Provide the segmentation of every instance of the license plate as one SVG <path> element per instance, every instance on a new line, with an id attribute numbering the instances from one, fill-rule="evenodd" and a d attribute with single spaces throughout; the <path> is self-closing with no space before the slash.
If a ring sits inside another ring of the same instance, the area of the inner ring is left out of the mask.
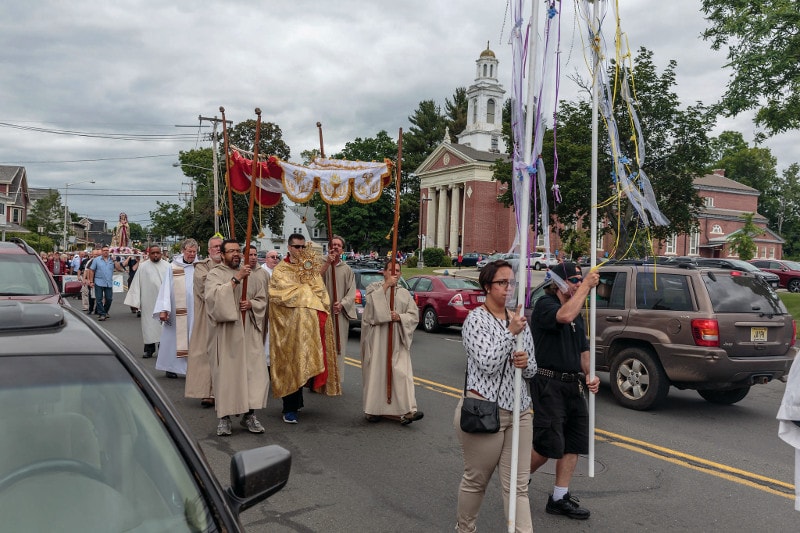
<path id="1" fill-rule="evenodd" d="M 481 295 L 477 296 L 477 302 L 481 303 L 485 303 L 486 300 L 486 296 L 484 295 Z"/>
<path id="2" fill-rule="evenodd" d="M 763 327 L 751 327 L 751 342 L 767 342 L 767 328 Z"/>

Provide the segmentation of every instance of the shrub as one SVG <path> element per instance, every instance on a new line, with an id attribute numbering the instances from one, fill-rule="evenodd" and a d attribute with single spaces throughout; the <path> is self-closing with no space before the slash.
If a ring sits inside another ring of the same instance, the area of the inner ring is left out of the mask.
<path id="1" fill-rule="evenodd" d="M 442 259 L 445 255 L 444 249 L 438 248 L 426 248 L 423 253 L 424 262 L 427 267 L 436 267 L 442 265 Z"/>
<path id="2" fill-rule="evenodd" d="M 439 266 L 446 267 L 452 267 L 453 265 L 453 261 L 451 257 L 444 255 L 446 256 L 443 256 L 439 265 Z"/>
<path id="3" fill-rule="evenodd" d="M 412 255 L 408 256 L 404 264 L 405 267 L 414 268 L 416 268 L 418 263 L 417 258 L 416 256 L 410 256 Z"/>

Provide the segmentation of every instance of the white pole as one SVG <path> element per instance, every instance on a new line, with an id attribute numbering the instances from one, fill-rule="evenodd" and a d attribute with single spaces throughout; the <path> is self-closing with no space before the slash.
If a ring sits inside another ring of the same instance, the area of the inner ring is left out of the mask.
<path id="1" fill-rule="evenodd" d="M 592 144 L 591 159 L 591 211 L 590 248 L 591 252 L 590 263 L 593 272 L 596 267 L 597 221 L 598 167 L 598 141 L 599 134 L 598 115 L 599 103 L 600 33 L 599 6 L 600 0 L 594 0 L 592 27 L 594 38 L 592 42 L 594 53 L 592 93 L 592 123 L 591 140 Z M 590 298 L 590 315 L 589 319 L 590 327 L 589 335 L 590 347 L 590 365 L 589 372 L 590 378 L 594 380 L 595 372 L 596 348 L 596 303 L 595 299 L 596 287 L 591 289 Z M 588 477 L 594 477 L 595 438 L 595 395 L 589 393 L 589 436 Z"/>
<path id="2" fill-rule="evenodd" d="M 219 233 L 219 197 L 218 188 L 219 174 L 217 148 L 217 124 L 216 115 L 213 122 L 212 143 L 213 179 L 213 188 L 214 200 L 213 204 L 214 212 L 213 218 L 214 224 L 214 230 L 215 234 Z M 223 127 L 227 126 L 224 123 Z"/>
<path id="3" fill-rule="evenodd" d="M 68 212 L 68 189 L 70 184 L 68 182 L 65 187 L 64 217 L 63 237 L 62 246 L 62 250 L 66 250 L 67 236 Z"/>
<path id="4" fill-rule="evenodd" d="M 539 0 L 532 0 L 529 41 L 527 72 L 528 81 L 526 103 L 526 119 L 523 151 L 525 167 L 530 167 L 532 159 L 532 144 L 535 109 L 533 79 L 533 67 L 536 57 L 536 47 L 538 28 L 538 14 Z M 518 293 L 517 302 L 523 305 L 521 312 L 524 312 L 524 307 L 526 292 L 528 261 L 527 253 L 530 222 L 530 197 L 531 175 L 524 170 L 522 180 L 519 211 L 519 247 Z M 508 509 L 508 533 L 514 533 L 516 526 L 516 509 L 517 475 L 519 459 L 519 433 L 522 374 L 521 368 L 514 368 L 514 392 L 511 465 L 510 470 L 510 484 Z M 516 339 L 515 351 L 522 350 L 523 335 L 519 334 Z M 522 459 L 530 462 L 530 456 Z"/>

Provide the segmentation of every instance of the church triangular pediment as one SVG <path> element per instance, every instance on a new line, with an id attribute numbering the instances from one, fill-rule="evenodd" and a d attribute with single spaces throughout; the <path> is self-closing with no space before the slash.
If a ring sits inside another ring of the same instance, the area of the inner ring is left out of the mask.
<path id="1" fill-rule="evenodd" d="M 416 171 L 418 173 L 444 169 L 450 167 L 455 167 L 471 163 L 475 161 L 452 149 L 450 143 L 441 143 L 425 160 Z"/>

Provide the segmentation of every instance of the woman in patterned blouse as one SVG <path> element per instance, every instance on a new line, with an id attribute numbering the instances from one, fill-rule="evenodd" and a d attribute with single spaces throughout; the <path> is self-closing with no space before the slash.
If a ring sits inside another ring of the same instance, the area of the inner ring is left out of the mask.
<path id="1" fill-rule="evenodd" d="M 464 473 L 459 487 L 456 530 L 460 532 L 476 532 L 476 521 L 486 488 L 495 469 L 499 467 L 506 514 L 508 509 L 513 425 L 513 392 L 514 368 L 521 368 L 524 379 L 532 377 L 537 373 L 532 335 L 520 306 L 514 312 L 505 309 L 508 294 L 514 290 L 515 282 L 511 265 L 506 261 L 500 260 L 487 264 L 481 271 L 479 282 L 486 295 L 485 304 L 470 313 L 463 325 L 462 336 L 467 356 L 466 396 L 498 402 L 501 429 L 495 434 L 464 433 L 460 428 L 461 401 L 456 408 L 454 423 L 464 456 Z M 516 475 L 516 532 L 532 532 L 532 525 L 528 494 L 528 483 L 530 466 L 525 458 L 529 457 L 532 441 L 532 420 L 531 401 L 527 387 L 522 385 L 520 392 L 519 458 Z M 523 350 L 515 352 L 516 338 L 521 333 Z"/>

